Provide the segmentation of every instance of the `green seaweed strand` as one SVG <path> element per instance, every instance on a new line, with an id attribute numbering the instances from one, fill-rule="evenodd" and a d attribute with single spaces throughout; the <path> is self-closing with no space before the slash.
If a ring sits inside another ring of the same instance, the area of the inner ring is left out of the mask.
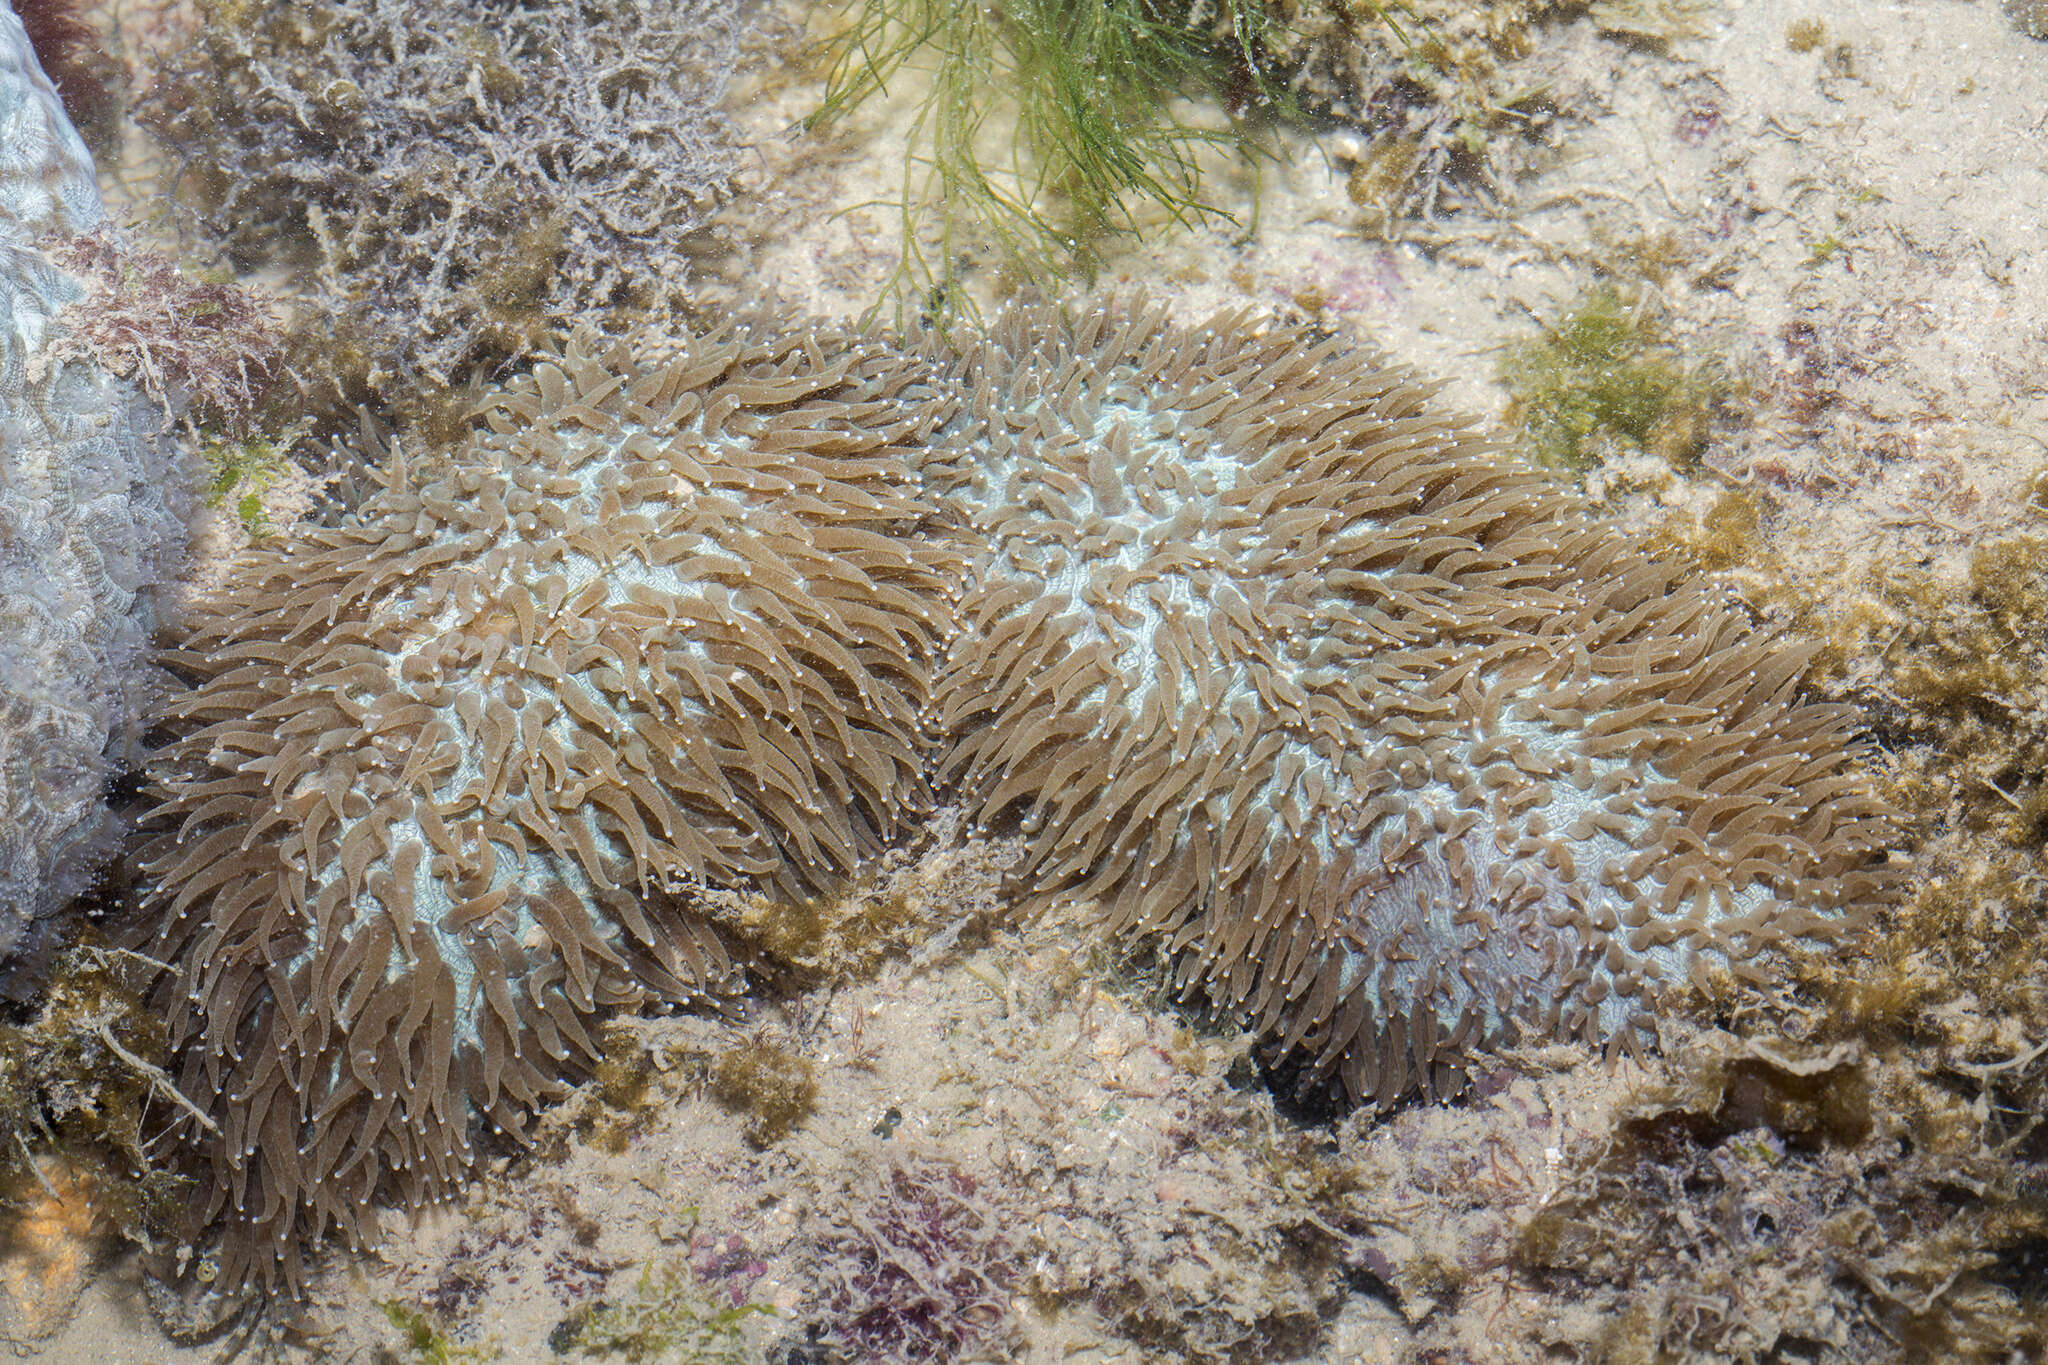
<path id="1" fill-rule="evenodd" d="M 1291 105 L 1263 68 L 1261 37 L 1270 21 L 1255 0 L 1226 0 L 1215 16 L 1174 0 L 862 0 L 847 24 L 828 41 L 829 75 L 825 100 L 805 126 L 819 128 L 847 114 L 911 66 L 930 71 L 931 84 L 909 126 L 899 210 L 903 225 L 903 251 L 889 291 L 900 299 L 904 286 L 924 291 L 934 312 L 965 301 L 956 287 L 969 224 L 992 237 L 1007 266 L 1027 281 L 1093 274 L 1104 237 L 1139 226 L 1138 201 L 1150 201 L 1180 225 L 1238 220 L 1202 196 L 1200 154 L 1205 148 L 1258 152 L 1248 114 L 1284 114 Z M 1207 95 L 1224 101 L 1232 116 L 1228 126 L 1196 126 L 1172 114 L 1167 103 L 1181 94 Z M 1006 148 L 991 132 L 991 118 L 1006 107 L 1015 113 L 1016 129 Z"/>

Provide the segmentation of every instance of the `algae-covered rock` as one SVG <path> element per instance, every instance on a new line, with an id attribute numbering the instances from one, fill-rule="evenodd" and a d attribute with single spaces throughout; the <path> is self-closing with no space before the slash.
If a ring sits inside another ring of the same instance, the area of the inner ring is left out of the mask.
<path id="1" fill-rule="evenodd" d="M 297 299 L 298 380 L 309 401 L 347 415 L 366 397 L 408 419 L 439 417 L 441 437 L 461 435 L 462 381 L 529 359 L 557 329 L 670 317 L 690 299 L 702 257 L 716 250 L 712 212 L 734 192 L 744 149 L 721 107 L 728 84 L 743 67 L 756 20 L 736 0 L 597 0 L 575 4 L 318 0 L 288 6 L 201 0 L 191 42 L 166 56 L 138 115 L 177 167 L 168 184 L 215 245 L 236 265 L 260 263 L 282 274 Z"/>
<path id="2" fill-rule="evenodd" d="M 2028 36 L 2039 39 L 2048 39 L 2048 4 L 2040 0 L 2003 0 L 2003 10 L 2015 28 Z"/>

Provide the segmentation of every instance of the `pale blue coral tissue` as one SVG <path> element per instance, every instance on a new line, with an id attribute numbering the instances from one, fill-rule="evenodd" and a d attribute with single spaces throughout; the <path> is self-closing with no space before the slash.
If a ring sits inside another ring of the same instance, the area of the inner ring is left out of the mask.
<path id="1" fill-rule="evenodd" d="M 21 23 L 0 0 L 0 987 L 4 987 L 69 900 L 93 882 L 114 843 L 105 794 L 110 777 L 131 756 L 138 737 L 156 609 L 153 596 L 182 550 L 185 494 L 161 412 L 131 385 L 81 360 L 54 361 L 49 349 L 64 329 L 63 309 L 81 296 L 79 285 L 51 262 L 46 247 L 105 221 L 91 158 L 36 61 Z"/>

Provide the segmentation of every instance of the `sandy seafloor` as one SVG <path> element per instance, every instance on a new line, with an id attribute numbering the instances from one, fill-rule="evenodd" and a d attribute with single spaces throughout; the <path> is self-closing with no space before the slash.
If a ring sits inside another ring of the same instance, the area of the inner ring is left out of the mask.
<path id="1" fill-rule="evenodd" d="M 584 1304 L 632 1302 L 647 1268 L 679 1274 L 709 1301 L 770 1307 L 741 1324 L 751 1346 L 785 1344 L 830 1296 L 809 1267 L 805 1237 L 862 1198 L 879 1169 L 965 1171 L 992 1214 L 1034 1234 L 1043 1284 L 1104 1286 L 1097 1305 L 1050 1318 L 1020 1298 L 1017 1334 L 971 1358 L 1082 1362 L 1192 1358 L 1199 1343 L 1237 1343 L 1239 1360 L 1514 1362 L 1589 1358 L 1551 1343 L 1594 1339 L 1581 1307 L 1501 1269 L 1504 1239 L 1571 1179 L 1572 1163 L 1657 1072 L 1564 1046 L 1510 1057 L 1461 1103 L 1316 1126 L 1282 1115 L 1244 1076 L 1242 1040 L 1191 1031 L 1089 942 L 1085 905 L 1028 926 L 1005 925 L 999 907 L 953 950 L 726 1022 L 687 1018 L 640 1023 L 645 1089 L 585 1094 L 548 1119 L 541 1158 L 497 1166 L 466 1207 L 393 1228 L 383 1255 L 326 1274 L 299 1346 L 259 1341 L 250 1353 L 349 1360 L 552 1359 L 548 1338 Z M 1762 544 L 1782 574 L 1820 597 L 1887 561 L 1956 573 L 1971 546 L 2015 524 L 2048 440 L 2048 47 L 2016 32 L 1993 0 L 1819 6 L 1808 0 L 1721 0 L 1698 14 L 1700 32 L 1661 53 L 1631 50 L 1579 24 L 1547 47 L 1580 107 L 1555 163 L 1517 190 L 1511 211 L 1463 213 L 1406 242 L 1361 234 L 1340 159 L 1299 136 L 1266 168 L 1254 231 L 1166 228 L 1111 249 L 1103 285 L 1142 288 L 1186 318 L 1244 304 L 1304 315 L 1444 381 L 1443 400 L 1497 421 L 1507 399 L 1496 373 L 1501 352 L 1586 289 L 1624 243 L 1670 235 L 1696 264 L 1663 288 L 1675 334 L 1742 367 L 1755 401 L 1740 429 L 1718 434 L 1702 473 L 1681 478 L 1655 460 L 1609 466 L 1590 487 L 1646 529 L 1702 512 L 1732 482 L 1769 490 Z M 745 110 L 767 149 L 743 207 L 758 245 L 724 263 L 711 290 L 764 282 L 797 307 L 851 317 L 872 301 L 888 270 L 895 226 L 873 200 L 898 164 L 900 113 L 878 105 L 821 150 L 776 139 L 817 92 L 799 79 Z M 12 1299 L 6 1340 L 51 1363 L 212 1360 L 223 1346 L 173 1347 L 151 1319 L 132 1259 L 97 1255 L 59 1229 L 18 1247 L 0 1277 Z M 758 1145 L 709 1079 L 715 1058 L 761 1046 L 809 1059 L 819 1086 L 814 1112 L 787 1134 Z M 935 908 L 991 894 L 993 851 L 944 854 L 906 873 Z M 441 1357 L 407 1348 L 382 1304 L 431 1311 L 449 1332 Z M 1795 418 L 1790 394 L 1826 355 L 1836 398 L 1823 421 Z M 1818 17 L 1854 60 L 1788 51 L 1787 24 Z M 1136 1325 L 1161 1304 L 1187 1321 L 1141 1348 Z M 1248 204 L 1249 183 L 1221 166 L 1210 188 L 1218 204 Z M 1731 1046 L 1678 1027 L 1672 1048 Z M 1336 1257 L 1360 1267 L 1348 1276 L 1303 1270 Z"/>

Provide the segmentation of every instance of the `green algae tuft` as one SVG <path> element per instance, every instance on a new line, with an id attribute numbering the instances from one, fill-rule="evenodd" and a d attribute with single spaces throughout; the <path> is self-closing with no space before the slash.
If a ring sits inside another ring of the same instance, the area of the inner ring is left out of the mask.
<path id="1" fill-rule="evenodd" d="M 645 1262 L 629 1294 L 580 1307 L 549 1335 L 549 1344 L 557 1357 L 617 1359 L 632 1365 L 757 1365 L 763 1358 L 744 1332 L 746 1320 L 763 1315 L 774 1316 L 774 1309 L 754 1303 L 717 1305 L 684 1258 Z"/>
<path id="2" fill-rule="evenodd" d="M 745 1137 L 757 1147 L 769 1147 L 780 1141 L 809 1116 L 816 1102 L 819 1087 L 814 1062 L 769 1042 L 755 1042 L 720 1053 L 709 1065 L 708 1093 L 730 1112 L 743 1116 Z"/>
<path id="3" fill-rule="evenodd" d="M 1581 475 L 1619 453 L 1640 451 L 1659 455 L 1680 471 L 1693 466 L 1704 448 L 1715 404 L 1727 392 L 1706 366 L 1687 357 L 1659 325 L 1647 299 L 1632 298 L 1613 286 L 1599 286 L 1553 322 L 1544 322 L 1542 336 L 1511 349 L 1500 372 L 1512 395 L 1507 420 L 1523 430 L 1532 456 L 1541 464 Z"/>

